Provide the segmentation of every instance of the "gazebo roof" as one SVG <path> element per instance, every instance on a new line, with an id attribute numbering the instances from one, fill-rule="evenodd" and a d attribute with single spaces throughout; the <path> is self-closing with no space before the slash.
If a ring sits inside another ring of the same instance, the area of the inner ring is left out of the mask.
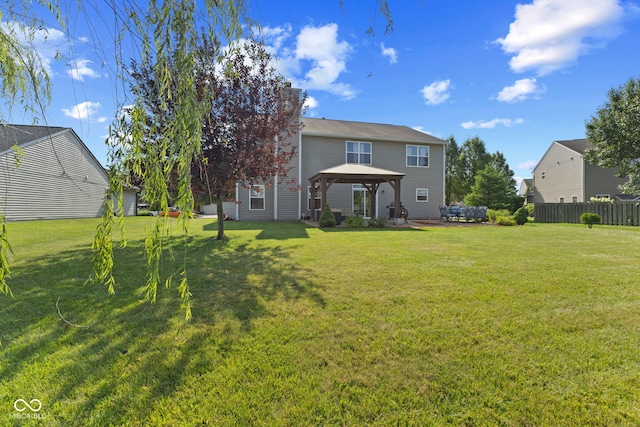
<path id="1" fill-rule="evenodd" d="M 325 169 L 320 171 L 310 178 L 310 181 L 316 181 L 321 177 L 331 178 L 334 182 L 358 182 L 366 180 L 387 181 L 385 180 L 400 178 L 404 177 L 404 173 L 397 172 L 360 164 L 344 164 Z"/>

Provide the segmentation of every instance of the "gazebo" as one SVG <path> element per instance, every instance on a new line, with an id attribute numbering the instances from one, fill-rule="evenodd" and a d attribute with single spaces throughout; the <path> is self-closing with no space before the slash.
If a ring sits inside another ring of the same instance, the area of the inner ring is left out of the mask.
<path id="1" fill-rule="evenodd" d="M 344 164 L 322 170 L 309 178 L 311 191 L 311 200 L 315 200 L 318 189 L 320 192 L 321 204 L 321 208 L 325 206 L 327 202 L 327 192 L 331 185 L 335 183 L 339 183 L 362 184 L 370 195 L 371 205 L 371 212 L 376 212 L 375 198 L 379 185 L 383 183 L 389 183 L 394 190 L 395 194 L 395 204 L 396 208 L 394 214 L 396 218 L 401 218 L 401 203 L 400 199 L 401 191 L 401 181 L 405 174 L 401 173 L 359 164 Z M 311 209 L 311 220 L 317 221 L 315 209 Z"/>

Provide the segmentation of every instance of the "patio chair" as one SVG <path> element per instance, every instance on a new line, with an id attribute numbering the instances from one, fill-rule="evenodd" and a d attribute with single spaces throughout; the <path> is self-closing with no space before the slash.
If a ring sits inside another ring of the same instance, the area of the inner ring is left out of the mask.
<path id="1" fill-rule="evenodd" d="M 480 206 L 478 207 L 477 208 L 476 215 L 476 219 L 480 220 L 480 222 L 485 222 L 487 219 L 487 212 L 488 208 L 485 206 Z"/>
<path id="2" fill-rule="evenodd" d="M 475 221 L 476 218 L 477 208 L 476 206 L 468 206 L 466 209 L 464 218 L 466 222 L 473 220 Z"/>
<path id="3" fill-rule="evenodd" d="M 440 205 L 439 207 L 441 220 L 444 220 L 449 221 L 450 218 L 449 214 L 449 210 L 447 206 L 445 205 Z"/>

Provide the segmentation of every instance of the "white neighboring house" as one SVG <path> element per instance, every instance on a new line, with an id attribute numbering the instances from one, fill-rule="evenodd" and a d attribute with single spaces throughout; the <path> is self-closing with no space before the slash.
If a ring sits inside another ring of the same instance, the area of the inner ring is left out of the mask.
<path id="1" fill-rule="evenodd" d="M 105 191 L 108 187 L 108 179 L 107 172 L 73 130 L 69 128 L 46 126 L 12 125 L 0 125 L 0 212 L 8 221 L 23 220 L 99 217 L 102 213 Z M 125 215 L 136 215 L 136 189 L 127 189 L 124 195 Z"/>

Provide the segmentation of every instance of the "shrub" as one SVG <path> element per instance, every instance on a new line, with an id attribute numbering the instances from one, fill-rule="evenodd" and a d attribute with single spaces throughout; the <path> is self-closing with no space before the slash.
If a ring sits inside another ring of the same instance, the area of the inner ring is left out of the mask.
<path id="1" fill-rule="evenodd" d="M 516 211 L 513 217 L 513 218 L 518 225 L 524 225 L 528 220 L 528 215 L 526 210 L 523 206 L 517 210 Z"/>
<path id="2" fill-rule="evenodd" d="M 507 217 L 511 214 L 510 213 L 507 209 L 499 210 L 489 209 L 487 212 L 487 219 L 489 222 L 493 222 L 495 223 L 498 217 L 501 216 Z"/>
<path id="3" fill-rule="evenodd" d="M 534 217 L 535 205 L 532 203 L 528 203 L 530 204 L 525 205 L 525 210 L 526 208 L 529 217 Z"/>
<path id="4" fill-rule="evenodd" d="M 506 226 L 512 226 L 516 225 L 516 221 L 513 217 L 501 215 L 496 218 L 495 222 L 497 225 Z"/>
<path id="5" fill-rule="evenodd" d="M 319 225 L 321 228 L 330 227 L 335 227 L 337 224 L 335 217 L 328 204 L 326 204 L 322 211 L 322 212 L 319 219 Z"/>
<path id="6" fill-rule="evenodd" d="M 386 220 L 383 218 L 370 218 L 368 222 L 368 226 L 374 228 L 385 228 L 387 225 Z"/>
<path id="7" fill-rule="evenodd" d="M 592 228 L 593 224 L 597 224 L 601 223 L 602 219 L 603 218 L 599 215 L 594 213 L 583 213 L 580 217 L 580 222 L 584 224 L 587 224 L 589 228 Z"/>
<path id="8" fill-rule="evenodd" d="M 357 216 L 350 216 L 345 219 L 345 223 L 348 227 L 355 228 L 362 228 L 366 226 L 365 221 L 363 217 Z"/>

